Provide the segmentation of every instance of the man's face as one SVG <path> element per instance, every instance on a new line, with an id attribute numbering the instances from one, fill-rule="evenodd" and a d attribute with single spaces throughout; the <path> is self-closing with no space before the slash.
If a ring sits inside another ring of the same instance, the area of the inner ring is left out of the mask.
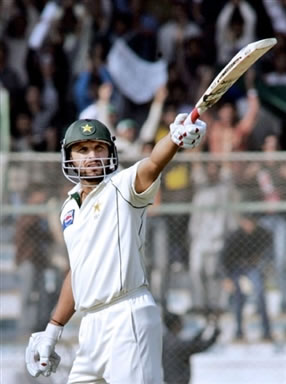
<path id="1" fill-rule="evenodd" d="M 235 110 L 232 104 L 230 103 L 226 103 L 222 105 L 218 112 L 218 115 L 221 121 L 222 121 L 226 124 L 232 125 L 235 115 Z"/>
<path id="2" fill-rule="evenodd" d="M 240 225 L 244 232 L 250 234 L 255 230 L 256 226 L 256 221 L 253 219 L 252 219 L 245 217 L 241 217 L 239 221 Z"/>
<path id="3" fill-rule="evenodd" d="M 98 177 L 104 174 L 104 166 L 109 163 L 109 148 L 108 144 L 98 141 L 90 140 L 85 141 L 81 142 L 72 145 L 71 150 L 71 158 L 75 167 L 78 168 L 81 177 L 84 178 L 85 176 L 89 179 L 92 179 L 93 176 Z"/>

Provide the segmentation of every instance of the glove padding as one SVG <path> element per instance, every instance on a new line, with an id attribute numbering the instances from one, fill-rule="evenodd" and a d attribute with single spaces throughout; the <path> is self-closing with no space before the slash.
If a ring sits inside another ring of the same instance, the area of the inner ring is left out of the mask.
<path id="1" fill-rule="evenodd" d="M 46 377 L 50 376 L 52 372 L 56 372 L 56 370 L 61 360 L 60 356 L 56 353 L 54 349 L 57 342 L 60 338 L 62 333 L 63 327 L 59 326 L 49 323 L 45 331 L 41 332 L 33 333 L 30 338 L 29 343 L 26 349 L 25 357 L 27 369 L 32 376 L 37 377 L 41 374 Z"/>
<path id="2" fill-rule="evenodd" d="M 184 124 L 185 121 L 188 116 L 188 113 L 183 113 L 176 116 L 175 121 L 170 126 L 171 140 L 177 145 L 183 148 L 192 148 L 196 147 L 200 144 L 202 140 L 205 135 L 207 126 L 206 123 L 198 119 L 197 119 L 195 123 L 188 122 Z"/>

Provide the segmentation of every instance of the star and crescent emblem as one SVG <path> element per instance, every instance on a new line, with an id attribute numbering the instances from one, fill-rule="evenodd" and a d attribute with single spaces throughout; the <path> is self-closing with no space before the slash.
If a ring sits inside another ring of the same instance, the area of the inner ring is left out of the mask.
<path id="1" fill-rule="evenodd" d="M 86 135 L 93 134 L 95 131 L 95 127 L 87 123 L 87 124 L 81 126 L 82 133 Z"/>
<path id="2" fill-rule="evenodd" d="M 97 202 L 94 206 L 93 209 L 94 207 L 94 211 L 95 213 L 100 212 L 101 204 Z"/>
<path id="3" fill-rule="evenodd" d="M 101 205 L 103 205 L 99 202 L 96 202 L 93 206 L 93 208 L 94 218 L 98 218 L 101 212 Z"/>

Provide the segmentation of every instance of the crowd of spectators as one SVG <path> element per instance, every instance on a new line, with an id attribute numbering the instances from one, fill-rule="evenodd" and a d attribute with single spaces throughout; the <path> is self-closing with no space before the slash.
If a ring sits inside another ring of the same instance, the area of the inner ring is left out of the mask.
<path id="1" fill-rule="evenodd" d="M 209 124 L 209 134 L 202 149 L 206 151 L 217 152 L 244 150 L 260 150 L 264 137 L 255 134 L 256 125 L 262 125 L 260 111 L 265 107 L 256 90 L 257 83 L 262 82 L 271 87 L 285 85 L 286 71 L 286 23 L 285 0 L 272 0 L 269 8 L 268 1 L 224 0 L 209 1 L 203 0 L 161 0 L 156 2 L 137 0 L 56 0 L 2 0 L 0 7 L 0 85 L 8 90 L 10 98 L 11 151 L 58 151 L 66 127 L 76 118 L 97 118 L 105 122 L 116 135 L 123 136 L 120 142 L 120 151 L 125 152 L 128 142 L 139 144 L 144 151 L 166 131 L 168 121 L 179 112 L 189 111 L 218 70 L 241 48 L 251 41 L 276 36 L 279 42 L 272 51 L 259 61 L 251 75 L 235 85 L 218 106 L 205 116 Z M 126 51 L 135 55 L 139 62 L 151 64 L 165 63 L 161 70 L 162 80 L 143 79 L 141 83 L 147 96 L 137 101 L 138 92 L 129 93 L 128 88 L 133 89 L 140 80 L 140 70 L 128 81 L 128 71 L 133 71 L 128 66 L 127 56 L 123 55 L 127 66 L 117 77 L 112 66 L 119 56 L 114 54 L 118 41 L 124 42 Z M 271 124 L 263 127 L 263 135 L 272 134 L 276 135 L 284 148 L 283 124 L 285 124 L 285 112 L 272 110 L 270 116 Z M 134 129 L 131 135 L 125 135 L 127 120 Z M 126 84 L 123 90 L 120 76 Z"/>

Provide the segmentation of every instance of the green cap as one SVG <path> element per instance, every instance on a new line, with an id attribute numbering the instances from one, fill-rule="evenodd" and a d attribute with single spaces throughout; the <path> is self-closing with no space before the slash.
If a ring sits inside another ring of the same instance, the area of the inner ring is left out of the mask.
<path id="1" fill-rule="evenodd" d="M 104 141 L 108 144 L 113 145 L 113 140 L 109 131 L 107 127 L 98 120 L 91 120 L 86 119 L 82 120 L 78 120 L 71 124 L 66 131 L 63 143 L 63 147 L 67 148 L 73 144 L 81 141 L 92 140 Z"/>

